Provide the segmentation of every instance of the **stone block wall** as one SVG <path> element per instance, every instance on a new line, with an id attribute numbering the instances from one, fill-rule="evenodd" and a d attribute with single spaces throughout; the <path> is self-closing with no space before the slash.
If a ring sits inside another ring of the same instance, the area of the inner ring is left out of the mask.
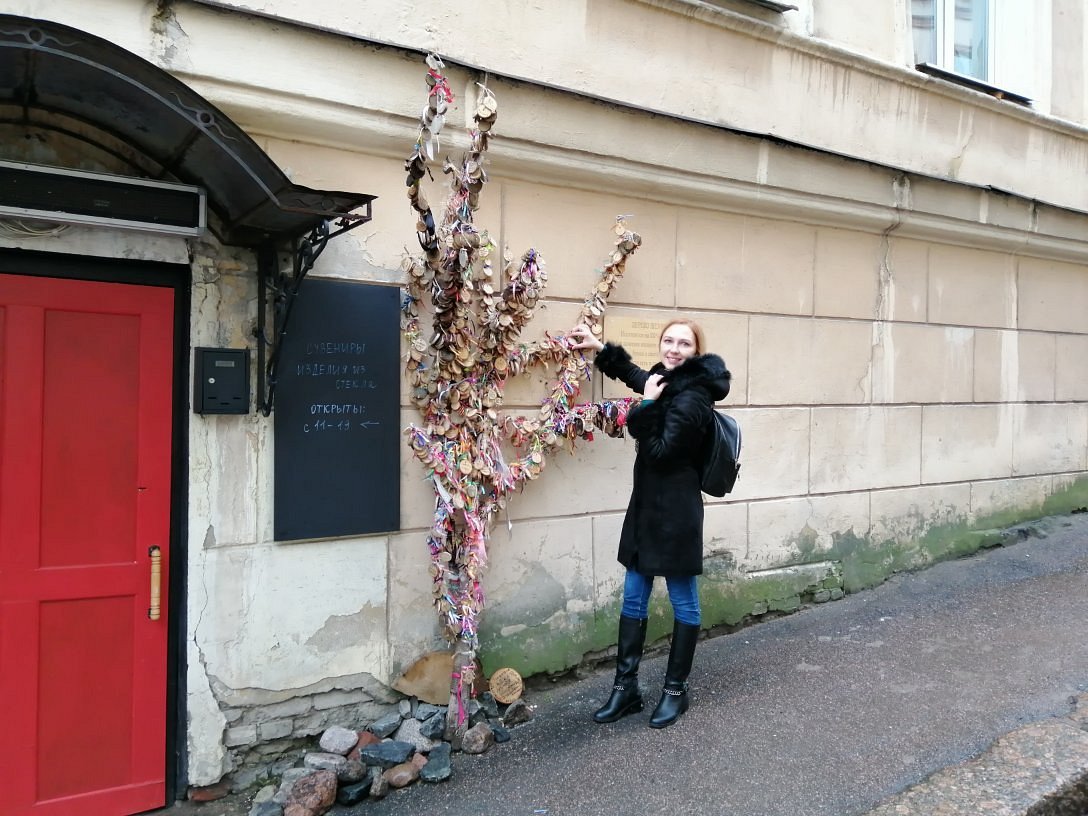
<path id="1" fill-rule="evenodd" d="M 301 752 L 312 749 L 316 737 L 333 725 L 360 730 L 385 715 L 400 696 L 365 676 L 318 683 L 309 687 L 272 692 L 252 689 L 237 690 L 220 687 L 216 689 L 226 725 L 222 737 L 234 789 L 241 790 L 252 786 L 256 781 L 277 776 L 296 763 Z"/>
<path id="2" fill-rule="evenodd" d="M 976 530 L 1082 504 L 1088 489 L 1088 411 L 1083 354 L 1088 335 L 1075 318 L 1088 295 L 1088 269 L 1079 263 L 985 248 L 986 228 L 971 238 L 977 247 L 950 245 L 943 234 L 880 232 L 848 218 L 832 227 L 814 210 L 798 209 L 793 220 L 740 212 L 726 190 L 717 209 L 579 187 L 494 175 L 478 220 L 515 255 L 531 245 L 540 249 L 551 275 L 546 304 L 527 336 L 569 328 L 608 246 L 609 227 L 618 212 L 627 213 L 646 241 L 618 288 L 607 317 L 663 320 L 678 312 L 695 316 L 734 373 L 734 389 L 724 405 L 740 419 L 745 435 L 742 478 L 731 497 L 706 503 L 706 574 L 702 582 L 706 626 L 726 628 L 868 587 L 892 574 L 982 546 Z M 434 504 L 421 467 L 405 453 L 401 470 L 402 515 L 400 532 L 351 540 L 276 543 L 271 536 L 271 419 L 193 418 L 190 520 L 190 707 L 198 738 L 189 749 L 210 778 L 227 771 L 251 776 L 324 725 L 381 703 L 367 687 L 388 684 L 419 655 L 443 646 L 431 606 L 425 535 Z M 523 673 L 559 672 L 605 654 L 613 642 L 622 575 L 614 554 L 629 490 L 633 442 L 601 438 L 550 461 L 543 477 L 514 499 L 493 533 L 487 582 L 489 604 L 482 632 L 485 670 L 510 664 Z M 216 256 L 211 249 L 195 253 L 193 345 L 248 343 L 223 328 L 252 324 L 255 282 L 246 257 Z M 340 238 L 320 260 L 313 274 L 396 285 L 410 217 L 395 207 L 376 207 L 375 221 Z M 264 146 L 304 184 L 331 186 L 333 172 L 364 178 L 368 189 L 392 203 L 404 183 L 395 159 L 268 138 Z M 532 411 L 544 388 L 539 374 L 508 385 L 507 409 Z M 239 707 L 229 701 L 246 689 L 260 687 L 286 698 Z M 661 591 L 655 596 L 651 638 L 662 636 L 672 625 Z M 323 680 L 337 683 L 336 703 L 322 709 L 306 689 Z M 583 396 L 624 396 L 621 386 L 595 379 Z M 402 391 L 402 424 L 416 418 Z M 282 705 L 306 708 L 288 717 L 274 713 Z"/>
<path id="3" fill-rule="evenodd" d="M 608 315 L 663 320 L 679 312 L 701 320 L 713 349 L 721 352 L 736 375 L 726 406 L 740 419 L 745 435 L 742 478 L 730 498 L 707 503 L 707 577 L 702 585 L 709 626 L 738 623 L 748 617 L 787 609 L 781 598 L 830 599 L 831 589 L 786 594 L 785 571 L 831 562 L 840 578 L 836 590 L 854 591 L 906 570 L 980 546 L 972 531 L 994 519 L 1014 520 L 1083 502 L 1088 464 L 1088 407 L 1083 398 L 1081 346 L 1086 330 L 1062 316 L 1088 292 L 1088 266 L 930 240 L 671 206 L 631 198 L 623 211 L 649 214 L 653 231 L 644 235 L 648 252 L 635 258 Z M 544 478 L 510 505 L 513 531 L 496 531 L 485 635 L 485 669 L 511 663 L 526 672 L 563 670 L 612 643 L 622 571 L 613 561 L 635 448 L 630 441 L 604 439 L 550 463 Z M 572 244 L 581 251 L 583 271 L 593 254 L 593 223 L 606 223 L 617 202 L 587 191 L 553 189 L 539 195 L 558 213 L 576 213 L 584 228 L 573 233 L 569 224 L 543 229 L 541 246 L 554 239 L 564 263 L 557 272 L 547 251 L 556 297 L 542 317 L 551 328 L 563 329 L 589 275 L 575 267 Z M 521 184 L 499 181 L 503 213 L 527 201 Z M 1031 318 L 1025 303 L 1061 298 L 1046 326 Z M 418 488 L 406 506 L 406 519 L 427 518 L 429 493 Z M 592 385 L 594 394 L 624 396 L 623 387 L 609 381 Z M 533 383 L 507 392 L 529 408 Z M 667 630 L 667 605 L 659 598 L 659 633 Z M 503 225 L 534 220 L 523 214 L 504 217 Z M 660 239 L 669 252 L 649 249 Z"/>

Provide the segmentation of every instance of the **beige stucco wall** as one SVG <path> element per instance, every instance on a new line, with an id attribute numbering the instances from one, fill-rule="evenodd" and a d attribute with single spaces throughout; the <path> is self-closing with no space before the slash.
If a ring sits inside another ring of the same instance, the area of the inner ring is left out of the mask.
<path id="1" fill-rule="evenodd" d="M 484 10 L 446 1 L 426 5 L 366 2 L 345 7 L 332 0 L 217 0 L 209 5 L 247 10 L 367 40 L 438 52 L 463 64 L 643 110 L 657 111 L 706 124 L 768 134 L 815 147 L 921 173 L 1009 190 L 1056 204 L 1084 209 L 1088 193 L 1049 159 L 1056 154 L 1079 175 L 1088 162 L 1082 127 L 1050 117 L 1050 90 L 1061 86 L 1077 67 L 1065 62 L 1031 81 L 1034 111 L 1002 102 L 911 70 L 910 31 L 901 2 L 890 0 L 865 4 L 865 14 L 846 14 L 846 3 L 803 3 L 801 11 L 771 16 L 736 2 L 724 6 L 680 0 L 565 0 L 543 6 L 497 3 Z M 1049 62 L 1051 26 L 1033 27 L 1022 49 L 1033 58 L 1013 72 L 1010 81 Z M 354 82 L 349 94 L 341 95 L 335 81 L 322 88 L 322 95 L 359 104 L 373 90 Z M 1064 25 L 1083 26 L 1084 10 L 1061 5 Z M 649 54 L 630 31 L 654 31 L 654 50 Z M 226 75 L 243 81 L 253 64 L 238 60 Z M 477 34 L 481 14 L 488 20 L 489 37 Z M 289 61 L 314 63 L 308 54 L 296 53 Z M 307 74 L 290 79 L 293 86 L 305 85 Z M 1047 16 L 1050 0 L 1038 12 Z M 1057 115 L 1069 116 L 1065 105 Z M 553 128 L 548 139 L 561 135 Z"/>
<path id="2" fill-rule="evenodd" d="M 1077 122 L 1088 122 L 1088 86 L 1086 64 L 1088 57 L 1088 17 L 1083 12 L 1083 4 L 1076 0 L 1053 0 L 1054 10 L 1052 49 L 1055 74 L 1063 78 L 1062 82 L 1053 84 L 1052 93 L 1053 101 L 1052 110 L 1055 115 Z"/>
<path id="3" fill-rule="evenodd" d="M 909 24 L 910 6 L 909 0 L 881 0 L 865 3 L 864 13 L 860 13 L 858 4 L 833 0 L 813 0 L 811 35 L 818 38 L 887 63 L 909 66 L 912 62 Z M 784 16 L 795 16 L 797 11 Z"/>
<path id="4" fill-rule="evenodd" d="M 707 555 L 733 583 L 764 578 L 781 567 L 841 561 L 843 541 L 908 543 L 939 529 L 1037 509 L 1088 472 L 1088 219 L 1083 177 L 1088 145 L 1080 128 L 907 72 L 903 0 L 880 2 L 864 17 L 815 0 L 787 19 L 698 9 L 675 0 L 492 4 L 488 37 L 477 37 L 481 9 L 450 5 L 229 0 L 221 3 L 417 49 L 433 48 L 489 71 L 501 108 L 480 222 L 515 253 L 535 245 L 549 264 L 548 303 L 530 332 L 568 328 L 610 245 L 610 225 L 621 212 L 645 239 L 613 297 L 610 315 L 658 319 L 682 310 L 696 315 L 736 376 L 728 403 L 745 429 L 744 473 L 734 495 L 707 505 Z M 386 700 L 384 687 L 420 653 L 442 646 L 432 612 L 424 535 L 434 504 L 417 462 L 403 456 L 401 530 L 384 536 L 286 544 L 272 540 L 272 421 L 254 413 L 247 417 L 189 417 L 187 702 L 190 783 L 210 783 L 231 769 L 230 750 L 319 727 L 322 711 L 369 710 Z M 313 274 L 396 285 L 402 254 L 415 242 L 401 168 L 424 96 L 422 61 L 412 54 L 195 3 L 179 2 L 156 16 L 154 4 L 119 0 L 79 3 L 16 0 L 14 12 L 49 17 L 101 35 L 169 69 L 235 118 L 298 184 L 378 194 L 373 221 L 333 241 Z M 613 558 L 634 454 L 632 441 L 603 438 L 549 464 L 544 476 L 513 501 L 492 538 L 487 644 L 544 644 L 545 663 L 525 663 L 532 670 L 561 668 L 606 645 L 622 572 Z M 206 241 L 148 239 L 135 256 L 189 261 L 193 269 L 191 346 L 248 346 L 257 308 L 253 257 Z M 135 244 L 130 234 L 75 229 L 34 246 L 119 257 Z M 483 73 L 454 65 L 448 72 L 458 97 L 442 145 L 454 155 L 465 145 L 466 106 Z M 533 381 L 510 385 L 508 405 L 531 409 L 542 392 Z M 630 46 L 630 28 L 655 30 L 654 56 Z M 591 395 L 620 396 L 617 386 L 596 382 Z M 403 424 L 415 416 L 401 394 Z M 831 151 L 804 151 L 781 138 Z M 1073 71 L 1077 55 L 1054 61 Z M 719 125 L 779 138 L 739 135 Z"/>

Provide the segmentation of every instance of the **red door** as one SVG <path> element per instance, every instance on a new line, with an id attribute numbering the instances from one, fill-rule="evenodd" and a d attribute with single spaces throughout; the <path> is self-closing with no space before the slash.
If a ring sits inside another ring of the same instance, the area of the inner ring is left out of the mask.
<path id="1" fill-rule="evenodd" d="M 0 755 L 0 815 L 119 816 L 162 806 L 165 802 L 167 650 L 166 592 L 170 521 L 173 290 L 166 288 L 0 274 L 0 699 L 4 711 Z M 161 615 L 151 620 L 153 547 L 161 557 Z"/>

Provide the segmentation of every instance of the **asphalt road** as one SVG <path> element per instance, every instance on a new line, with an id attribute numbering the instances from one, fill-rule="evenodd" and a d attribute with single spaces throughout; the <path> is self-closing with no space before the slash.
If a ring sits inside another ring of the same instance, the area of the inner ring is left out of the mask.
<path id="1" fill-rule="evenodd" d="M 607 696 L 612 671 L 533 693 L 536 720 L 513 730 L 513 740 L 480 757 L 456 755 L 452 780 L 391 792 L 387 799 L 329 811 L 338 816 L 435 816 L 640 816 L 671 813 L 700 816 L 854 816 L 935 771 L 979 753 L 999 736 L 1028 722 L 1069 713 L 1071 697 L 1088 689 L 1088 514 L 1048 519 L 1037 525 L 1046 535 L 892 579 L 881 587 L 700 643 L 692 676 L 692 708 L 677 725 L 657 732 L 645 726 L 650 710 L 605 727 L 591 722 L 590 712 Z M 666 662 L 660 657 L 643 662 L 642 685 L 655 702 Z"/>

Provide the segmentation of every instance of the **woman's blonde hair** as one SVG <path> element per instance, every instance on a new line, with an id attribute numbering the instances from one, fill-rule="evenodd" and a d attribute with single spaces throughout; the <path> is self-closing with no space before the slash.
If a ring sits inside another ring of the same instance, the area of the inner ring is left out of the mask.
<path id="1" fill-rule="evenodd" d="M 659 346 L 664 335 L 669 328 L 678 325 L 686 326 L 691 329 L 695 339 L 695 353 L 698 355 L 704 354 L 706 345 L 704 334 L 700 325 L 690 318 L 681 317 L 670 320 L 663 328 L 658 338 Z"/>

